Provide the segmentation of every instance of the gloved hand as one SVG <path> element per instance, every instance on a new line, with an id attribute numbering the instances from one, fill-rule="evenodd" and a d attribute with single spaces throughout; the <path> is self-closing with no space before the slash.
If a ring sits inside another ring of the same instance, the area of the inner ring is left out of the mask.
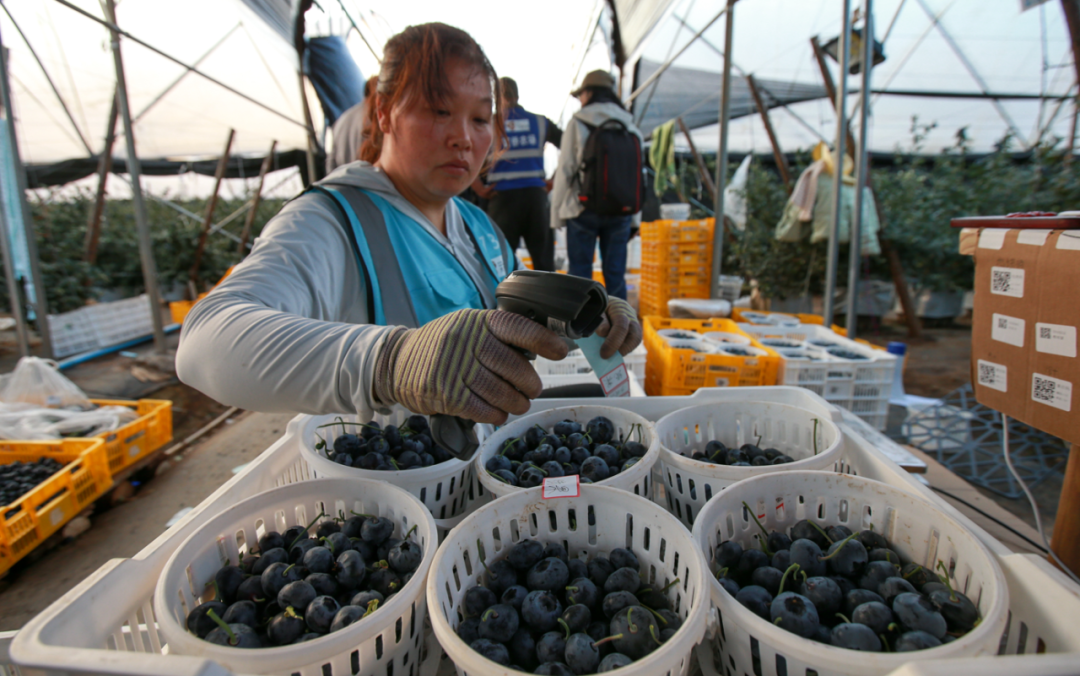
<path id="1" fill-rule="evenodd" d="M 616 351 L 625 356 L 631 352 L 642 342 L 643 330 L 631 305 L 625 301 L 616 297 L 609 296 L 604 320 L 596 330 L 596 334 L 606 338 L 601 348 L 600 357 L 607 359 L 614 355 Z"/>
<path id="2" fill-rule="evenodd" d="M 529 399 L 536 398 L 542 392 L 542 383 L 534 368 L 517 348 L 522 348 L 552 360 L 560 360 L 566 356 L 568 349 L 564 341 L 547 328 L 520 315 L 497 310 L 470 310 L 457 311 L 432 321 L 417 329 L 400 328 L 391 333 L 377 358 L 374 388 L 375 397 L 384 405 L 399 403 L 411 411 L 421 414 L 449 414 L 484 423 L 503 424 L 510 413 L 522 415 L 529 410 Z"/>

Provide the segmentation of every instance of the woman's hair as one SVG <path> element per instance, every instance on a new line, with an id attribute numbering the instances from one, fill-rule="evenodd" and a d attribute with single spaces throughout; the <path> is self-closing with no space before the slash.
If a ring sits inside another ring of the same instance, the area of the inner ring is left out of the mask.
<path id="1" fill-rule="evenodd" d="M 591 96 L 588 105 L 599 103 L 614 103 L 625 110 L 625 106 L 613 90 L 607 87 L 591 86 L 586 88 L 586 91 L 591 92 Z"/>
<path id="2" fill-rule="evenodd" d="M 362 152 L 363 147 L 372 134 L 372 130 L 375 125 L 376 119 L 373 113 L 375 105 L 375 93 L 378 80 L 378 76 L 376 75 L 367 79 L 363 91 L 362 113 L 361 140 L 360 144 L 357 148 L 355 159 L 360 160 L 364 159 Z"/>
<path id="3" fill-rule="evenodd" d="M 506 139 L 506 135 L 497 88 L 498 78 L 495 70 L 476 41 L 466 31 L 441 23 L 429 23 L 409 27 L 386 42 L 376 90 L 389 110 L 423 101 L 434 109 L 451 97 L 444 65 L 450 58 L 457 58 L 482 71 L 490 82 L 495 111 L 492 121 L 494 125 L 494 150 L 502 148 Z M 369 109 L 371 135 L 364 141 L 360 151 L 360 159 L 373 163 L 377 161 L 381 152 L 384 135 L 378 124 L 376 104 Z"/>

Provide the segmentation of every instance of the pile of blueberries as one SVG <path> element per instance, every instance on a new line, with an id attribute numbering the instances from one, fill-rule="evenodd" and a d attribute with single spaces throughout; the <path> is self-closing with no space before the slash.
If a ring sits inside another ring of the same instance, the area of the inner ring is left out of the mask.
<path id="1" fill-rule="evenodd" d="M 339 630 L 374 613 L 385 601 L 406 586 L 423 559 L 422 548 L 407 535 L 400 539 L 392 537 L 396 525 L 384 516 L 354 515 L 348 518 L 322 521 L 311 534 L 311 527 L 293 526 L 283 533 L 267 532 L 258 541 L 258 553 L 243 557 L 238 565 L 227 565 L 218 570 L 211 585 L 215 588 L 215 599 L 198 605 L 186 617 L 188 631 L 212 643 L 241 648 L 265 648 L 305 642 Z"/>
<path id="2" fill-rule="evenodd" d="M 538 425 L 528 428 L 522 436 L 506 440 L 498 452 L 485 463 L 485 468 L 491 475 L 509 485 L 527 488 L 540 486 L 545 478 L 578 475 L 581 483 L 599 483 L 633 467 L 649 450 L 641 441 L 641 428 L 631 431 L 630 436 L 637 432 L 638 441 L 623 438 L 615 439 L 615 426 L 611 420 L 600 415 L 588 421 L 584 427 L 576 421 L 566 420 L 556 423 L 550 431 Z"/>
<path id="3" fill-rule="evenodd" d="M 336 463 L 349 467 L 355 467 L 367 470 L 394 471 L 417 469 L 444 462 L 453 458 L 449 452 L 433 442 L 427 418 L 421 415 L 413 415 L 400 427 L 389 425 L 382 427 L 375 421 L 367 423 L 352 423 L 339 420 L 320 427 L 360 427 L 359 433 L 343 433 L 335 438 L 330 449 L 326 449 L 327 443 L 321 439 L 315 445 L 317 451 L 327 450 L 327 456 Z"/>
<path id="4" fill-rule="evenodd" d="M 562 544 L 525 539 L 510 547 L 506 557 L 486 566 L 482 584 L 467 589 L 459 609 L 463 617 L 456 630 L 459 637 L 484 657 L 514 670 L 550 676 L 578 676 L 614 670 L 646 657 L 674 635 L 683 623 L 681 617 L 674 612 L 666 590 L 679 582 L 678 578 L 662 588 L 642 580 L 639 561 L 633 552 L 622 547 L 611 550 L 607 556 L 595 556 L 587 562 L 581 557 L 570 557 Z"/>
<path id="5" fill-rule="evenodd" d="M 11 504 L 62 469 L 63 465 L 54 459 L 44 457 L 35 462 L 25 462 L 17 461 L 0 467 L 0 506 Z"/>
<path id="6" fill-rule="evenodd" d="M 713 554 L 714 570 L 723 588 L 741 604 L 769 622 L 799 636 L 826 644 L 854 650 L 877 652 L 907 652 L 935 647 L 964 635 L 980 622 L 979 611 L 969 598 L 950 586 L 948 572 L 941 561 L 938 565 L 946 575 L 939 576 L 916 563 L 905 564 L 883 536 L 871 529 L 854 532 L 843 526 L 823 527 L 804 519 L 793 526 L 788 534 L 778 531 L 767 532 L 758 524 L 763 534 L 755 536 L 762 549 L 746 548 L 731 539 L 720 544 Z M 744 508 L 753 515 L 751 508 L 744 503 Z"/>
<path id="7" fill-rule="evenodd" d="M 703 451 L 696 451 L 691 454 L 691 459 L 713 464 L 744 467 L 751 466 L 779 465 L 794 462 L 793 458 L 774 448 L 762 449 L 754 444 L 744 444 L 738 448 L 730 448 L 718 440 L 713 440 L 706 443 Z"/>

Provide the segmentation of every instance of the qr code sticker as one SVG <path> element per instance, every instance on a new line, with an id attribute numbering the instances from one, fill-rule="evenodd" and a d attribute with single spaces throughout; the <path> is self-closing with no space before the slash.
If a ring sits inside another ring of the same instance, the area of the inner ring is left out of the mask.
<path id="1" fill-rule="evenodd" d="M 1002 294 L 1006 294 L 1010 292 L 1011 288 L 1011 271 L 1007 270 L 992 270 L 991 289 L 993 293 Z"/>
<path id="2" fill-rule="evenodd" d="M 1006 366 L 982 360 L 977 360 L 978 372 L 978 378 L 977 382 L 981 386 L 1002 392 L 1008 392 L 1008 372 Z"/>
<path id="3" fill-rule="evenodd" d="M 998 317 L 998 328 L 1003 329 L 1008 329 L 1008 319 L 1004 317 Z"/>
<path id="4" fill-rule="evenodd" d="M 1051 329 L 1048 327 L 1039 327 L 1040 338 L 1046 340 L 1051 339 Z"/>
<path id="5" fill-rule="evenodd" d="M 1055 399 L 1057 383 L 1056 382 L 1042 378 L 1037 375 L 1033 377 L 1033 388 L 1032 397 L 1037 400 L 1044 402 L 1053 402 Z"/>
<path id="6" fill-rule="evenodd" d="M 979 362 L 978 366 L 979 372 L 978 382 L 982 384 L 990 386 L 997 384 L 996 377 L 996 370 L 993 365 Z"/>

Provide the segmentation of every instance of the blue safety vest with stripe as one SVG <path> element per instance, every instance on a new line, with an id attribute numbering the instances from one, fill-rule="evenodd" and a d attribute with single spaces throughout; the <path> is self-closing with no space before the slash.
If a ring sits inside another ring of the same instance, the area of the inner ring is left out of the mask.
<path id="1" fill-rule="evenodd" d="M 398 210 L 378 194 L 349 185 L 325 181 L 312 187 L 306 194 L 321 194 L 328 198 L 341 216 L 342 223 L 358 263 L 372 323 L 379 325 L 397 325 L 416 328 L 446 314 L 463 309 L 486 309 L 483 295 L 461 262 L 422 225 Z M 466 231 L 483 263 L 483 283 L 487 285 L 492 298 L 496 287 L 515 267 L 515 258 L 501 232 L 479 208 L 458 198 L 453 198 L 463 218 Z"/>
<path id="2" fill-rule="evenodd" d="M 507 143 L 503 154 L 487 176 L 487 184 L 494 184 L 498 191 L 502 191 L 530 187 L 541 187 L 545 186 L 544 148 L 547 131 L 547 121 L 545 117 L 527 111 L 521 107 L 514 107 L 508 112 L 506 120 Z"/>

